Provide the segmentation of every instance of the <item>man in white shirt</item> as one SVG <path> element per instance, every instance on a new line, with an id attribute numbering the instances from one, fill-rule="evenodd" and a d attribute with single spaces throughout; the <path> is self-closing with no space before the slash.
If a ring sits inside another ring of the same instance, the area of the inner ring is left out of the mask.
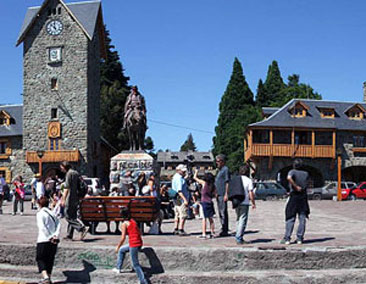
<path id="1" fill-rule="evenodd" d="M 249 204 L 250 206 L 249 200 L 252 204 L 252 209 L 256 208 L 253 190 L 253 184 L 251 179 L 249 178 L 250 168 L 248 164 L 244 164 L 246 165 L 240 167 L 239 172 L 244 190 L 245 194 L 245 199 L 235 208 L 237 216 L 237 220 L 236 233 L 235 237 L 236 241 L 239 245 L 248 243 L 243 238 L 247 223 L 249 212 Z"/>
<path id="2" fill-rule="evenodd" d="M 181 236 L 185 236 L 189 235 L 184 231 L 185 222 L 188 216 L 188 207 L 190 199 L 190 195 L 187 183 L 184 178 L 187 168 L 185 165 L 181 164 L 176 167 L 176 172 L 172 180 L 172 189 L 177 193 L 177 197 L 176 197 L 174 210 L 175 214 L 175 228 L 173 234 Z"/>
<path id="3" fill-rule="evenodd" d="M 45 188 L 43 183 L 41 179 L 41 176 L 38 172 L 35 176 L 36 180 L 35 186 L 36 196 L 37 200 L 38 200 L 43 196 L 45 196 Z"/>

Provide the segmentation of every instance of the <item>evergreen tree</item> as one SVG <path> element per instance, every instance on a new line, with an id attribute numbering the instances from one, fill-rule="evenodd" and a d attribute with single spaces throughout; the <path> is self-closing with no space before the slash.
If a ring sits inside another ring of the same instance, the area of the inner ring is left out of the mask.
<path id="1" fill-rule="evenodd" d="M 223 95 L 219 107 L 219 113 L 218 124 L 215 129 L 216 136 L 213 139 L 213 151 L 214 155 L 221 154 L 225 154 L 228 158 L 227 164 L 231 170 L 235 171 L 242 165 L 244 157 L 243 150 L 244 137 L 247 125 L 257 121 L 261 118 L 260 113 L 254 106 L 253 95 L 247 83 L 243 74 L 243 70 L 241 64 L 237 58 L 235 58 L 231 77 L 224 94 Z"/>
<path id="2" fill-rule="evenodd" d="M 105 61 L 101 61 L 101 135 L 118 150 L 128 149 L 128 138 L 126 133 L 121 130 L 122 126 L 124 114 L 124 105 L 129 92 L 128 82 L 129 78 L 124 75 L 124 70 L 117 51 L 113 50 L 115 48 L 111 43 L 109 31 L 105 28 L 105 39 L 107 50 L 107 57 Z"/>
<path id="3" fill-rule="evenodd" d="M 282 101 L 284 99 L 280 98 L 281 92 L 286 86 L 283 81 L 278 65 L 277 61 L 274 60 L 268 68 L 267 76 L 260 94 L 257 94 L 257 106 L 274 106 L 278 101 Z"/>
<path id="4" fill-rule="evenodd" d="M 313 99 L 320 100 L 322 99 L 321 95 L 314 91 L 312 87 L 309 85 L 302 83 L 300 83 L 300 77 L 298 74 L 294 74 L 288 77 L 288 83 L 287 88 L 283 89 L 280 93 L 279 98 L 273 105 L 274 106 L 280 107 L 282 106 L 292 99 L 296 98 L 301 99 Z"/>
<path id="5" fill-rule="evenodd" d="M 197 148 L 196 147 L 195 143 L 194 143 L 192 134 L 190 133 L 187 138 L 187 139 L 182 145 L 180 149 L 180 151 L 196 151 Z"/>
<path id="6" fill-rule="evenodd" d="M 260 79 L 258 83 L 257 90 L 256 101 L 256 105 L 260 107 L 265 106 L 268 100 L 267 96 L 266 98 L 266 93 L 264 89 L 264 85 L 262 79 Z"/>
<path id="7" fill-rule="evenodd" d="M 154 143 L 151 137 L 149 136 L 145 138 L 144 144 L 144 148 L 145 150 L 154 151 Z"/>

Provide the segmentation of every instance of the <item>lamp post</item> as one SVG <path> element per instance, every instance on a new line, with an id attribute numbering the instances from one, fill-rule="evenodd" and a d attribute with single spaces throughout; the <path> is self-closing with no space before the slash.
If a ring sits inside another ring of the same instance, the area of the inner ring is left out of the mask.
<path id="1" fill-rule="evenodd" d="M 39 173 L 42 178 L 42 158 L 44 155 L 44 151 L 42 150 L 38 150 L 37 153 L 37 155 L 39 159 Z"/>
<path id="2" fill-rule="evenodd" d="M 337 201 L 341 201 L 342 200 L 341 189 L 341 173 L 342 159 L 341 154 L 342 156 L 342 151 L 339 147 L 336 152 L 337 156 L 337 168 L 338 176 L 337 197 Z"/>

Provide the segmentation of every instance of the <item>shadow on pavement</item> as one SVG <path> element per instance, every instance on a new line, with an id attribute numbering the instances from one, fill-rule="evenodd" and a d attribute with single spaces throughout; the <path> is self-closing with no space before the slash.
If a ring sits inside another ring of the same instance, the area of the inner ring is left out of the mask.
<path id="1" fill-rule="evenodd" d="M 268 238 L 269 239 L 259 238 L 261 239 L 257 239 L 250 241 L 251 244 L 258 243 L 268 243 L 273 241 L 276 239 Z"/>
<path id="2" fill-rule="evenodd" d="M 82 261 L 83 263 L 84 269 L 80 271 L 81 270 L 69 271 L 63 271 L 64 276 L 65 274 L 66 279 L 65 281 L 55 282 L 52 283 L 59 284 L 78 283 L 83 284 L 87 284 L 91 282 L 90 275 L 90 273 L 96 270 L 96 267 L 90 263 L 84 260 Z"/>
<path id="3" fill-rule="evenodd" d="M 260 232 L 259 230 L 248 230 L 250 231 L 245 231 L 245 234 L 256 234 Z"/>
<path id="4" fill-rule="evenodd" d="M 319 242 L 324 242 L 336 239 L 333 237 L 327 237 L 325 238 L 309 239 L 304 240 L 304 242 L 302 243 L 307 244 Z"/>
<path id="5" fill-rule="evenodd" d="M 142 250 L 149 262 L 150 266 L 151 267 L 143 267 L 143 269 L 146 275 L 146 277 L 150 278 L 153 274 L 159 274 L 164 273 L 164 269 L 160 261 L 153 248 L 149 247 L 144 247 Z"/>

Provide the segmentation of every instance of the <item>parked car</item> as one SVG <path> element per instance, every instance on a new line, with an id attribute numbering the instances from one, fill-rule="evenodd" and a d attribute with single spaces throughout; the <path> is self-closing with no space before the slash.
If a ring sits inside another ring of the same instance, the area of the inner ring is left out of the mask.
<path id="1" fill-rule="evenodd" d="M 83 179 L 88 186 L 89 190 L 90 193 L 94 196 L 103 195 L 103 191 L 101 186 L 100 183 L 99 178 L 97 178 L 83 177 Z"/>
<path id="2" fill-rule="evenodd" d="M 350 188 L 346 188 L 341 191 L 342 196 L 342 200 L 348 200 L 365 199 L 366 201 L 366 182 L 361 182 L 361 183 L 354 187 Z"/>
<path id="3" fill-rule="evenodd" d="M 338 188 L 338 182 L 332 182 L 322 187 L 310 188 L 309 188 L 307 192 L 309 200 L 310 199 L 316 200 L 329 199 L 333 199 L 334 196 L 337 196 Z M 344 190 L 344 189 L 356 187 L 356 183 L 348 181 L 343 181 L 345 182 L 341 182 L 341 189 Z"/>
<path id="4" fill-rule="evenodd" d="M 281 185 L 275 182 L 255 182 L 254 185 L 255 198 L 257 199 L 268 200 L 272 200 L 281 199 L 287 196 L 287 192 L 285 188 Z"/>

